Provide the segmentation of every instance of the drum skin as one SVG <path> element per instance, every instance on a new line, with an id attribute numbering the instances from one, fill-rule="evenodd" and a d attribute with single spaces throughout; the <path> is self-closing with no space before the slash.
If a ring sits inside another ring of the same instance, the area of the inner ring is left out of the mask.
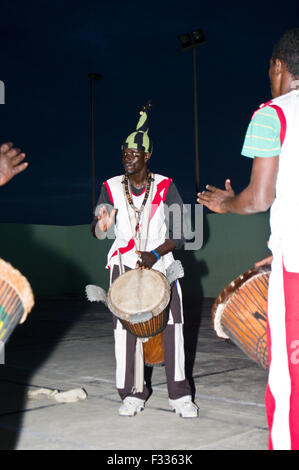
<path id="1" fill-rule="evenodd" d="M 132 269 L 122 274 L 114 280 L 108 292 L 107 299 L 108 307 L 115 315 L 121 319 L 130 321 L 130 316 L 146 312 L 151 312 L 155 316 L 165 309 L 169 302 L 170 296 L 170 286 L 165 276 L 157 270 L 146 270 Z"/>
<path id="2" fill-rule="evenodd" d="M 241 275 L 225 287 L 220 293 L 213 304 L 211 314 L 213 327 L 219 337 L 230 339 L 235 344 L 250 358 L 266 370 L 268 366 L 267 335 L 267 314 L 268 284 L 271 267 L 268 265 L 261 268 L 249 270 Z"/>

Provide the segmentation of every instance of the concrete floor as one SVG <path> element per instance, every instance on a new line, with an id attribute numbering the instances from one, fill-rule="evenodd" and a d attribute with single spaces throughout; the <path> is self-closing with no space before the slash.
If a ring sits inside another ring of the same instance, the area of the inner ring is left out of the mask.
<path id="1" fill-rule="evenodd" d="M 156 367 L 153 372 L 152 381 L 153 392 L 144 411 L 133 418 L 119 417 L 118 412 L 120 402 L 114 386 L 114 346 L 111 314 L 101 305 L 88 302 L 84 299 L 65 296 L 60 298 L 45 298 L 37 300 L 37 305 L 26 323 L 16 329 L 6 348 L 6 365 L 0 367 L 0 448 L 20 450 L 93 450 L 97 449 L 118 450 L 267 450 L 268 436 L 264 405 L 264 393 L 268 374 L 248 358 L 232 343 L 217 338 L 210 325 L 210 309 L 213 299 L 205 299 L 201 302 L 195 299 L 185 299 L 186 343 L 187 371 L 189 376 L 193 367 L 193 378 L 196 391 L 195 400 L 200 408 L 200 419 L 185 420 L 169 411 L 164 367 Z M 64 391 L 81 387 L 89 394 L 86 400 L 70 404 L 62 404 L 43 396 L 28 401 L 27 392 L 42 387 Z"/>

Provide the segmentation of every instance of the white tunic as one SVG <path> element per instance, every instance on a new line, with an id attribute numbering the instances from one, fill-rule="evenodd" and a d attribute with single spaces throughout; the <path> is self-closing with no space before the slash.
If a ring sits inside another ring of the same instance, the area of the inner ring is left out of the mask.
<path id="1" fill-rule="evenodd" d="M 281 137 L 282 149 L 279 158 L 279 167 L 276 185 L 276 196 L 271 209 L 270 216 L 271 234 L 269 246 L 273 253 L 282 253 L 285 266 L 287 271 L 294 272 L 299 272 L 299 90 L 294 90 L 271 101 L 271 106 L 275 105 L 281 124 Z"/>
<path id="2" fill-rule="evenodd" d="M 115 240 L 108 254 L 107 261 L 107 267 L 112 268 L 114 264 L 118 264 L 118 250 L 120 251 L 123 265 L 135 269 L 138 258 L 134 239 L 128 211 L 126 195 L 125 195 L 122 175 L 108 179 L 105 185 L 108 190 L 113 201 L 114 208 L 118 210 L 114 230 L 115 236 Z M 150 210 L 148 230 L 146 235 L 144 251 L 152 251 L 167 240 L 167 228 L 164 204 L 169 186 L 172 180 L 164 176 L 157 174 L 153 174 L 154 180 L 152 183 L 151 200 L 149 198 L 142 215 L 141 222 L 141 231 L 143 228 L 143 223 L 146 210 Z M 154 268 L 164 273 L 166 268 L 172 263 L 174 259 L 172 253 L 168 253 L 155 263 Z M 136 208 L 140 208 L 144 198 L 144 194 L 138 197 L 132 194 L 133 203 Z"/>

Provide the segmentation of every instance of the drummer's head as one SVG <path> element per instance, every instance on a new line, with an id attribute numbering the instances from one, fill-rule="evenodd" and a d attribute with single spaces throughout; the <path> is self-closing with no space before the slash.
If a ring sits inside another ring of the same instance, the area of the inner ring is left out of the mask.
<path id="1" fill-rule="evenodd" d="M 149 126 L 149 111 L 152 105 L 147 105 L 139 114 L 139 118 L 137 123 L 136 130 L 130 134 L 122 144 L 122 161 L 127 175 L 132 175 L 147 168 L 147 165 L 152 153 L 152 142 L 148 134 Z"/>
<path id="2" fill-rule="evenodd" d="M 270 61 L 269 74 L 272 96 L 275 98 L 289 92 L 293 87 L 294 81 L 299 80 L 299 28 L 298 28 L 287 31 L 278 41 L 274 47 Z"/>
<path id="3" fill-rule="evenodd" d="M 122 161 L 125 171 L 126 175 L 133 175 L 140 172 L 146 169 L 149 160 L 151 156 L 151 152 L 145 152 L 144 150 L 136 148 L 128 148 L 122 148 Z"/>

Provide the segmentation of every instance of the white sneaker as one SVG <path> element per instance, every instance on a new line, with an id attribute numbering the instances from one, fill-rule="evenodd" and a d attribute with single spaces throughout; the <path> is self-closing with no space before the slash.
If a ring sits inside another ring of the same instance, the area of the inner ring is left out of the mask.
<path id="1" fill-rule="evenodd" d="M 193 418 L 198 417 L 199 411 L 197 405 L 192 402 L 191 396 L 184 396 L 180 398 L 175 400 L 173 400 L 169 399 L 169 403 L 173 411 L 178 414 L 183 418 Z"/>
<path id="2" fill-rule="evenodd" d="M 141 411 L 145 409 L 144 408 L 145 401 L 141 399 L 129 396 L 130 397 L 126 397 L 123 401 L 123 403 L 119 409 L 119 415 L 122 416 L 134 416 Z"/>

